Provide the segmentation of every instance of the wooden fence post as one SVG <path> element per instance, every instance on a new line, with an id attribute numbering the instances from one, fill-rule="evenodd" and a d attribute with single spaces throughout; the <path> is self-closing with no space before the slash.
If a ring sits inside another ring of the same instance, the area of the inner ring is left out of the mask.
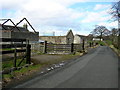
<path id="1" fill-rule="evenodd" d="M 16 63 L 17 57 L 17 49 L 15 47 L 14 54 L 14 67 L 16 67 Z"/>
<path id="2" fill-rule="evenodd" d="M 47 53 L 47 41 L 45 41 L 44 44 L 44 52 L 42 53 Z"/>
<path id="3" fill-rule="evenodd" d="M 71 43 L 71 53 L 73 53 L 74 49 L 74 45 L 75 44 Z"/>
<path id="4" fill-rule="evenodd" d="M 94 40 L 93 42 L 93 49 L 94 47 Z"/>
<path id="5" fill-rule="evenodd" d="M 82 50 L 84 51 L 85 50 L 84 45 L 84 40 L 83 38 Z"/>
<path id="6" fill-rule="evenodd" d="M 90 48 L 92 43 L 91 42 L 90 43 L 89 42 Z"/>
<path id="7" fill-rule="evenodd" d="M 28 44 L 27 47 L 27 51 L 26 54 L 27 52 L 26 56 L 27 54 L 26 59 L 26 64 L 31 64 L 31 45 Z"/>

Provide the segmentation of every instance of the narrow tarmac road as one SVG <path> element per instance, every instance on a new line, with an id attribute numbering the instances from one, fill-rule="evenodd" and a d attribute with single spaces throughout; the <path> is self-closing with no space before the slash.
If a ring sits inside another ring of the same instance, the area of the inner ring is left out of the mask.
<path id="1" fill-rule="evenodd" d="M 108 47 L 106 46 L 101 46 L 95 49 L 94 49 L 87 54 L 68 64 L 64 66 L 63 67 L 56 70 L 54 70 L 48 73 L 41 77 L 41 76 L 36 77 L 32 79 L 31 80 L 24 83 L 15 87 L 16 88 L 118 88 L 118 59 L 117 55 Z"/>

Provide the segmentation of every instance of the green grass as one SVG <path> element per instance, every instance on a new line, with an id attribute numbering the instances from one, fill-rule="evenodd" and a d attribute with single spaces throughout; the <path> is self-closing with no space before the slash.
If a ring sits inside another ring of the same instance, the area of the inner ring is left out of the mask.
<path id="1" fill-rule="evenodd" d="M 105 41 L 108 45 L 112 45 L 112 41 L 111 40 L 107 40 Z"/>
<path id="2" fill-rule="evenodd" d="M 96 42 L 100 45 L 105 46 L 106 45 L 105 42 L 101 41 Z"/>
<path id="3" fill-rule="evenodd" d="M 43 65 L 39 64 L 37 65 L 35 65 L 23 68 L 19 70 L 14 71 L 14 73 L 23 73 L 28 72 L 28 71 L 37 69 L 41 67 Z"/>
<path id="4" fill-rule="evenodd" d="M 91 43 L 99 45 L 104 45 L 106 44 L 102 41 L 88 41 L 88 43 Z"/>
<path id="5" fill-rule="evenodd" d="M 12 63 L 13 59 L 12 61 L 6 61 L 2 63 L 2 69 L 9 68 L 13 67 L 13 61 Z"/>
<path id="6" fill-rule="evenodd" d="M 30 70 L 32 72 L 36 72 L 37 70 L 41 68 L 42 65 L 38 64 L 39 65 L 28 66 L 30 67 L 25 67 L 19 70 L 17 70 L 13 72 L 10 74 L 3 74 L 2 77 L 4 81 L 11 80 L 12 77 L 21 77 L 21 75 L 25 75 L 26 73 L 27 76 L 30 75 Z"/>
<path id="7" fill-rule="evenodd" d="M 6 61 L 2 62 L 2 69 L 8 68 L 12 68 L 14 65 L 14 60 L 8 60 L 10 61 Z M 17 59 L 16 62 L 17 60 L 16 65 L 18 65 L 20 63 L 21 59 Z M 26 64 L 26 60 L 24 60 L 21 64 L 20 66 L 22 66 Z"/>
<path id="8" fill-rule="evenodd" d="M 37 70 L 41 68 L 41 65 L 39 63 L 38 65 L 28 66 L 30 67 L 25 67 L 19 70 L 17 70 L 9 74 L 3 74 L 2 77 L 3 81 L 7 81 L 5 82 L 11 81 L 13 77 L 17 77 L 21 79 L 22 79 L 24 78 L 20 78 L 22 74 L 23 75 L 27 75 L 28 78 L 30 75 L 30 71 L 33 73 L 37 71 L 39 71 Z"/>
<path id="9" fill-rule="evenodd" d="M 2 48 L 4 49 L 0 49 L 1 50 L 6 50 L 4 51 L 9 50 L 15 50 L 15 48 Z"/>
<path id="10" fill-rule="evenodd" d="M 115 47 L 113 46 L 115 45 L 110 45 L 110 49 L 111 47 L 118 55 L 119 57 L 120 55 L 120 50 L 119 50 Z"/>
<path id="11" fill-rule="evenodd" d="M 33 75 L 35 75 L 33 74 L 41 70 L 41 68 L 48 67 L 49 65 L 56 64 L 62 61 L 71 60 L 71 59 L 77 57 L 75 56 L 80 56 L 80 53 L 78 53 L 74 55 L 71 54 L 67 55 L 62 55 L 61 54 L 62 58 L 58 58 L 57 60 L 50 60 L 46 62 L 42 63 L 38 63 L 31 65 L 27 67 L 21 68 L 23 69 L 13 71 L 11 74 L 3 74 L 3 81 L 10 83 L 8 82 L 12 81 L 12 79 L 13 77 L 18 78 L 20 79 L 18 80 L 23 80 L 23 78 L 28 78 L 32 76 Z M 10 66 L 9 64 L 5 67 L 9 67 L 7 66 L 11 67 Z M 11 63 L 12 65 L 12 62 Z"/>
<path id="12" fill-rule="evenodd" d="M 0 72 L 2 69 L 2 62 L 0 62 Z"/>
<path id="13" fill-rule="evenodd" d="M 91 43 L 95 41 L 93 41 L 88 41 L 88 43 Z"/>
<path id="14" fill-rule="evenodd" d="M 3 74 L 3 78 L 11 78 L 13 76 L 10 74 Z"/>

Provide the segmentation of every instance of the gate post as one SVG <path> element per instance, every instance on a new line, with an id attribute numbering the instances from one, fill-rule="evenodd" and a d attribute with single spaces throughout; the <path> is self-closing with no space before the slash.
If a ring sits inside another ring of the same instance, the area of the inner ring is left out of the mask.
<path id="1" fill-rule="evenodd" d="M 47 53 L 47 41 L 45 41 L 44 44 L 44 53 L 43 51 L 44 54 Z"/>
<path id="2" fill-rule="evenodd" d="M 84 40 L 83 38 L 82 50 L 84 51 L 85 50 L 84 45 Z"/>
<path id="3" fill-rule="evenodd" d="M 91 48 L 91 41 L 89 44 Z"/>
<path id="4" fill-rule="evenodd" d="M 71 53 L 73 53 L 74 49 L 74 45 L 75 44 L 71 43 Z"/>
<path id="5" fill-rule="evenodd" d="M 14 67 L 16 67 L 16 63 L 17 57 L 17 51 L 15 47 L 14 54 Z"/>
<path id="6" fill-rule="evenodd" d="M 28 44 L 26 50 L 27 48 L 26 56 L 27 54 L 26 59 L 26 64 L 31 64 L 31 45 Z"/>

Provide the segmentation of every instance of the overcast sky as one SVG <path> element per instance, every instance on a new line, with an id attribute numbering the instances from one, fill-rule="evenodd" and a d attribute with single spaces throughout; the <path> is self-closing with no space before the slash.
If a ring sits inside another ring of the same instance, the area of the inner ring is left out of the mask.
<path id="1" fill-rule="evenodd" d="M 0 9 L 0 10 L 2 14 L 0 14 L 0 18 L 4 19 L 9 18 L 11 19 L 16 23 L 23 18 L 26 17 L 35 29 L 35 30 L 40 32 L 38 33 L 41 35 L 53 35 L 53 33 L 54 31 L 56 36 L 62 35 L 66 35 L 67 31 L 71 29 L 72 29 L 74 34 L 87 35 L 94 29 L 95 25 L 103 25 L 107 27 L 109 29 L 113 27 L 117 27 L 118 23 L 116 22 L 110 22 L 111 15 L 108 13 L 112 5 L 114 0 L 0 0 L 0 4 L 3 6 Z M 24 21 L 21 25 L 24 23 L 25 23 Z"/>

